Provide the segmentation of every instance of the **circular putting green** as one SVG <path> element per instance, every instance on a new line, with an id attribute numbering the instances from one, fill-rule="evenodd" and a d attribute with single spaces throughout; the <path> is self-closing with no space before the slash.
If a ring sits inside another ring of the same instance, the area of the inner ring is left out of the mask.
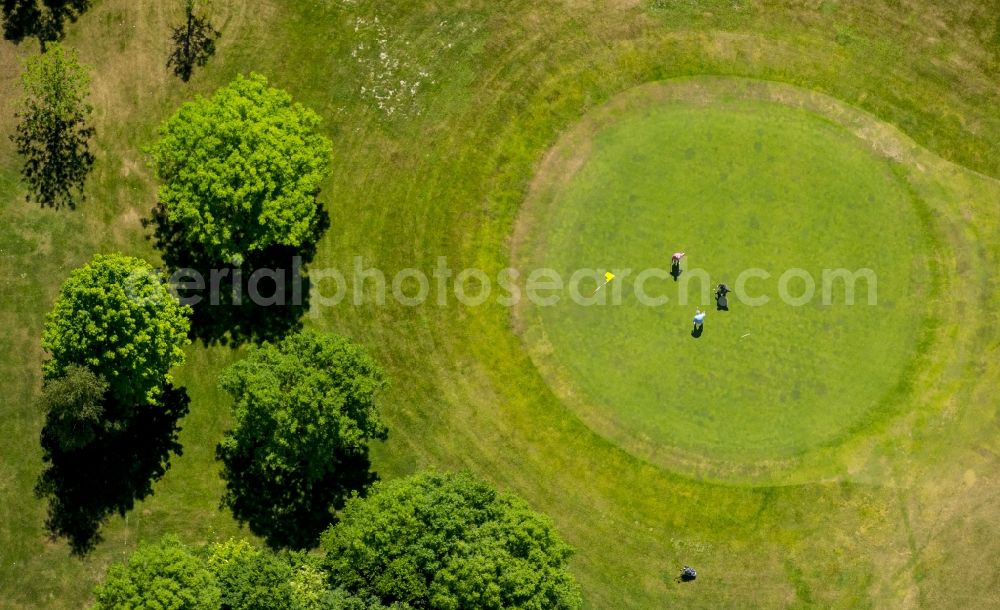
<path id="1" fill-rule="evenodd" d="M 591 428 L 631 452 L 660 465 L 708 478 L 731 479 L 767 472 L 819 448 L 834 446 L 902 408 L 931 302 L 933 281 L 927 262 L 929 231 L 895 164 L 842 125 L 811 110 L 744 93 L 717 80 L 709 89 L 686 85 L 680 94 L 665 83 L 642 88 L 604 105 L 563 138 L 544 163 L 522 215 L 515 245 L 515 263 L 524 270 L 553 268 L 566 280 L 580 269 L 611 270 L 617 275 L 594 299 L 575 299 L 567 288 L 555 305 L 526 304 L 516 314 L 531 355 L 551 386 Z M 734 289 L 742 274 L 744 291 L 729 295 L 729 311 L 717 311 L 713 288 L 722 281 Z M 648 270 L 640 292 L 640 272 L 649 269 L 669 270 L 674 251 L 686 252 L 679 278 Z M 702 333 L 692 333 L 696 307 L 708 311 Z M 858 273 L 851 305 L 844 272 Z M 578 290 L 586 298 L 596 283 L 586 278 Z"/>

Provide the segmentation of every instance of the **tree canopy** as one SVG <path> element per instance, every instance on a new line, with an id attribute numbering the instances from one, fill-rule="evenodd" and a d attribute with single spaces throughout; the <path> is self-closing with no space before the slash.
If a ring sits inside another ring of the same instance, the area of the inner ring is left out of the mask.
<path id="1" fill-rule="evenodd" d="M 220 610 L 222 593 L 214 576 L 204 562 L 174 537 L 166 537 L 157 545 L 142 544 L 131 554 L 126 563 L 113 565 L 109 570 L 105 581 L 96 588 L 96 602 L 92 610 L 128 610 L 144 608 L 156 608 L 160 610 Z"/>
<path id="2" fill-rule="evenodd" d="M 218 263 L 241 262 L 246 255 L 275 246 L 308 247 L 317 240 L 322 215 L 316 200 L 321 182 L 327 177 L 333 148 L 329 140 L 317 132 L 320 120 L 317 114 L 295 102 L 287 92 L 269 86 L 266 78 L 256 73 L 246 77 L 240 76 L 208 98 L 201 97 L 185 104 L 159 128 L 161 137 L 151 150 L 155 172 L 162 183 L 158 195 L 168 220 L 179 227 L 186 242 L 196 244 Z"/>
<path id="3" fill-rule="evenodd" d="M 149 607 L 236 610 L 348 610 L 574 609 L 583 605 L 576 583 L 566 567 L 573 550 L 560 540 L 548 518 L 532 511 L 520 498 L 500 492 L 469 474 L 424 473 L 376 485 L 369 496 L 351 498 L 342 512 L 342 519 L 323 534 L 323 555 L 304 552 L 273 552 L 237 538 L 191 550 L 169 536 L 156 546 L 143 545 L 124 563 L 111 568 L 104 583 L 98 587 L 96 610 Z M 203 594 L 196 598 L 191 593 L 197 586 Z"/>
<path id="4" fill-rule="evenodd" d="M 51 43 L 43 54 L 30 58 L 27 62 L 21 80 L 24 95 L 16 114 L 19 120 L 12 138 L 18 152 L 23 158 L 22 175 L 30 188 L 26 199 L 37 201 L 41 206 L 75 208 L 77 201 L 83 199 L 83 186 L 94 161 L 94 156 L 89 149 L 89 141 L 95 131 L 87 122 L 93 108 L 85 101 L 89 94 L 89 78 L 87 68 L 79 64 L 75 51 L 66 50 L 58 43 Z"/>
<path id="5" fill-rule="evenodd" d="M 376 395 L 386 382 L 382 370 L 363 349 L 342 337 L 311 331 L 294 334 L 277 344 L 266 343 L 250 350 L 248 356 L 222 373 L 219 385 L 234 398 L 232 431 L 227 432 L 216 453 L 223 463 L 227 489 L 223 501 L 240 521 L 248 522 L 252 530 L 276 546 L 313 547 L 321 531 L 333 521 L 333 512 L 351 492 L 363 489 L 374 478 L 368 470 L 367 443 L 373 439 L 385 439 L 388 434 L 376 407 Z"/>
<path id="6" fill-rule="evenodd" d="M 366 498 L 351 498 L 339 514 L 340 521 L 323 534 L 321 547 L 327 552 L 325 563 L 333 581 L 355 594 L 376 596 L 384 605 L 400 602 L 416 608 L 525 608 L 538 609 L 579 608 L 582 601 L 574 580 L 566 568 L 573 550 L 560 540 L 548 518 L 532 511 L 521 499 L 501 492 L 470 475 L 425 473 L 389 482 L 377 483 Z"/>
<path id="7" fill-rule="evenodd" d="M 188 547 L 169 535 L 156 545 L 142 544 L 125 562 L 111 567 L 103 583 L 96 588 L 97 602 L 92 610 L 128 610 L 144 608 L 188 610 L 380 610 L 385 607 L 370 597 L 358 597 L 332 586 L 315 556 L 301 553 L 276 553 L 257 548 L 245 540 L 234 539 L 201 547 Z"/>
<path id="8" fill-rule="evenodd" d="M 66 367 L 64 376 L 46 380 L 44 384 L 40 401 L 41 406 L 46 415 L 46 428 L 55 445 L 67 451 L 78 449 L 92 442 L 111 425 L 105 416 L 104 398 L 108 388 L 107 382 L 88 368 L 71 363 Z"/>
<path id="9" fill-rule="evenodd" d="M 149 264 L 139 259 L 118 254 L 95 255 L 89 263 L 73 271 L 62 286 L 52 310 L 48 315 L 41 343 L 52 357 L 44 365 L 45 378 L 50 379 L 63 376 L 70 365 L 85 366 L 107 381 L 109 398 L 123 405 L 139 405 L 155 402 L 165 383 L 169 381 L 168 370 L 184 361 L 183 346 L 188 343 L 189 308 L 179 304 Z"/>
<path id="10" fill-rule="evenodd" d="M 73 554 L 82 555 L 92 550 L 101 539 L 100 528 L 109 516 L 116 513 L 123 516 L 139 501 L 153 494 L 153 484 L 164 476 L 170 466 L 170 455 L 182 453 L 178 438 L 180 420 L 188 413 L 190 400 L 185 390 L 166 383 L 160 391 L 154 408 L 137 408 L 133 405 L 122 405 L 106 397 L 95 402 L 100 391 L 107 386 L 103 380 L 84 367 L 69 365 L 65 376 L 46 380 L 43 387 L 42 405 L 46 407 L 46 421 L 39 436 L 45 465 L 36 483 L 35 496 L 48 500 L 46 527 L 50 534 L 68 539 Z"/>
<path id="11" fill-rule="evenodd" d="M 213 545 L 208 560 L 208 564 L 222 590 L 222 605 L 229 610 L 256 610 L 264 608 L 271 610 L 300 610 L 294 605 L 292 584 L 293 568 L 286 559 L 259 549 L 244 540 L 231 540 L 221 544 Z M 325 590 L 325 584 L 320 583 L 320 591 Z"/>
<path id="12" fill-rule="evenodd" d="M 188 412 L 189 398 L 184 390 L 171 385 L 168 370 L 183 361 L 189 323 L 187 307 L 179 305 L 153 268 L 142 260 L 117 254 L 96 255 L 89 263 L 71 273 L 60 290 L 43 332 L 42 344 L 52 357 L 43 365 L 44 381 L 41 402 L 47 418 L 40 436 L 45 466 L 35 486 L 36 496 L 48 499 L 47 527 L 52 534 L 68 538 L 74 553 L 85 554 L 100 540 L 99 527 L 113 513 L 124 515 L 136 502 L 152 494 L 152 484 L 167 472 L 171 453 L 180 454 L 178 421 Z"/>

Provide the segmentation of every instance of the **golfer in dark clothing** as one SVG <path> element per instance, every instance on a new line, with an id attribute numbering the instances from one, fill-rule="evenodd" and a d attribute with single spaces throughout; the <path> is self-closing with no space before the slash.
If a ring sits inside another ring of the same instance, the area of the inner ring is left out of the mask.
<path id="1" fill-rule="evenodd" d="M 717 310 L 722 311 L 728 311 L 728 300 L 726 295 L 732 291 L 724 284 L 719 284 L 716 292 Z"/>

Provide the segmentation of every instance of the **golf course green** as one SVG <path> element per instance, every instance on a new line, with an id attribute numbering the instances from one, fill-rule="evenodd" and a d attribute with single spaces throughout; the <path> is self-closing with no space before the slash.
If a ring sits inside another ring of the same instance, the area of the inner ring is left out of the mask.
<path id="1" fill-rule="evenodd" d="M 537 197 L 525 264 L 556 270 L 566 280 L 581 269 L 613 270 L 617 277 L 593 299 L 562 298 L 555 305 L 531 305 L 535 324 L 525 336 L 548 380 L 589 426 L 629 451 L 661 465 L 716 478 L 744 477 L 758 463 L 769 467 L 818 447 L 833 444 L 890 411 L 907 397 L 897 390 L 915 357 L 929 300 L 928 232 L 917 206 L 892 164 L 846 128 L 811 111 L 763 99 L 716 99 L 710 106 L 697 96 L 661 98 L 653 85 L 595 111 L 598 117 L 568 138 L 566 155 L 551 155 Z M 726 311 L 717 311 L 713 288 L 721 282 L 738 289 Z M 667 276 L 672 252 L 686 251 L 679 277 Z M 692 316 L 698 307 L 709 312 L 702 333 L 692 333 Z M 831 275 L 837 269 L 859 274 L 850 295 L 845 277 Z M 587 298 L 597 284 L 588 277 L 576 292 Z"/>

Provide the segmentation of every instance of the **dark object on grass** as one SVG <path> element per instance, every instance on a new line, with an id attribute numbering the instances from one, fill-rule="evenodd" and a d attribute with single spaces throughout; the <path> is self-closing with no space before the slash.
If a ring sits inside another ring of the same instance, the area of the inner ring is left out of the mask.
<path id="1" fill-rule="evenodd" d="M 4 0 L 0 4 L 3 20 L 3 35 L 6 40 L 18 43 L 29 37 L 37 37 L 44 52 L 47 42 L 62 40 L 66 23 L 74 23 L 90 6 L 93 0 Z"/>
<path id="2" fill-rule="evenodd" d="M 195 66 L 203 67 L 216 50 L 215 42 L 222 34 L 214 28 L 207 17 L 195 15 L 195 0 L 187 0 L 185 4 L 185 23 L 173 28 L 172 37 L 174 48 L 168 60 L 167 67 L 173 68 L 174 74 L 186 82 L 190 79 Z"/>
<path id="3" fill-rule="evenodd" d="M 171 455 L 182 455 L 178 436 L 181 428 L 179 423 L 188 412 L 190 400 L 185 389 L 165 383 L 155 404 L 123 405 L 106 397 L 97 405 L 89 395 L 82 398 L 91 411 L 100 413 L 96 418 L 88 417 L 80 422 L 89 428 L 81 442 L 65 443 L 65 422 L 60 421 L 60 410 L 49 410 L 41 435 L 44 469 L 36 482 L 35 495 L 48 502 L 46 528 L 53 538 L 66 538 L 74 555 L 85 556 L 101 541 L 100 528 L 114 513 L 124 517 L 139 502 L 153 494 L 153 485 L 162 478 L 170 467 Z M 61 396 L 49 396 L 48 407 L 66 396 L 64 390 Z M 52 392 L 51 381 L 46 386 Z M 81 388 L 78 381 L 73 387 Z"/>
<path id="4" fill-rule="evenodd" d="M 322 204 L 318 204 L 315 238 L 303 247 L 275 246 L 247 254 L 241 264 L 219 262 L 199 243 L 186 237 L 183 225 L 170 220 L 166 208 L 158 203 L 143 224 L 154 232 L 151 238 L 155 246 L 161 250 L 164 261 L 170 271 L 186 269 L 195 271 L 208 280 L 207 292 L 196 285 L 191 289 L 178 286 L 178 296 L 192 306 L 191 338 L 200 340 L 206 345 L 224 345 L 237 346 L 245 342 L 275 341 L 302 328 L 301 317 L 308 311 L 311 288 L 309 277 L 302 274 L 302 266 L 313 259 L 316 249 L 315 244 L 330 225 L 330 219 Z"/>
<path id="5" fill-rule="evenodd" d="M 670 274 L 674 280 L 676 282 L 681 274 L 682 273 L 679 260 L 673 260 L 671 265 L 671 269 Z"/>
<path id="6" fill-rule="evenodd" d="M 719 284 L 715 295 L 717 303 L 717 311 L 728 311 L 728 300 L 726 295 L 731 291 L 725 283 Z"/>
<path id="7" fill-rule="evenodd" d="M 679 581 L 683 582 L 687 582 L 694 581 L 697 576 L 696 570 L 688 566 L 684 566 L 678 578 Z"/>

